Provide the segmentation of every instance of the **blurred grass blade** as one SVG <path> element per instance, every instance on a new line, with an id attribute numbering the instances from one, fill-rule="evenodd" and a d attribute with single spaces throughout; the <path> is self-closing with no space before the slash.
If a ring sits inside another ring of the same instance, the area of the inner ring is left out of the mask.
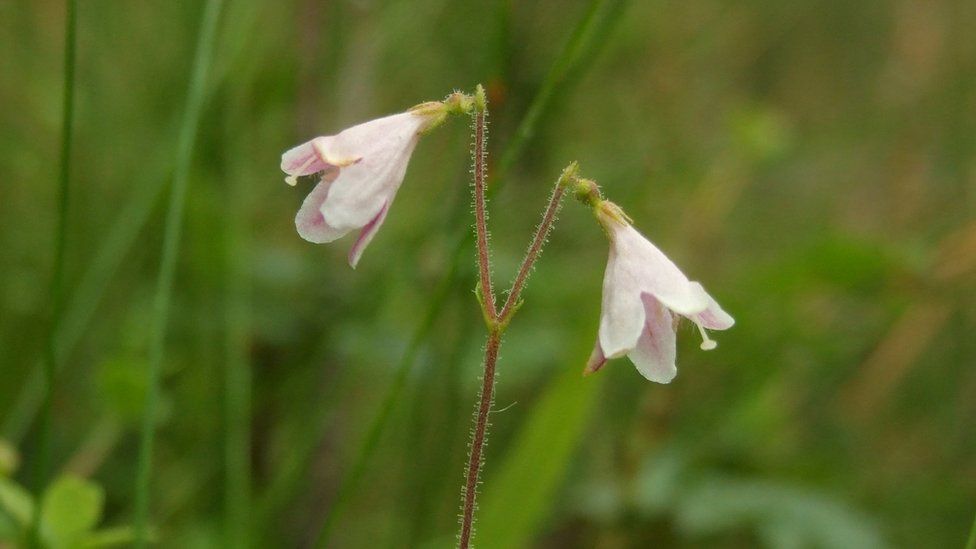
<path id="1" fill-rule="evenodd" d="M 250 466 L 251 449 L 250 438 L 251 380 L 250 365 L 247 353 L 248 307 L 247 292 L 247 269 L 243 266 L 244 246 L 239 235 L 243 233 L 239 221 L 230 221 L 228 225 L 230 241 L 227 246 L 228 267 L 225 284 L 226 298 L 226 308 L 225 312 L 227 352 L 225 370 L 224 422 L 225 426 L 225 531 L 227 547 L 247 547 L 250 502 L 251 498 L 250 485 L 251 481 Z M 241 218 L 240 208 L 236 208 L 229 215 Z"/>
<path id="2" fill-rule="evenodd" d="M 615 25 L 627 2 L 626 0 L 594 0 L 589 5 L 583 17 L 574 29 L 571 36 L 552 66 L 501 156 L 496 168 L 492 180 L 503 180 L 508 171 L 521 156 L 554 99 L 557 91 L 565 92 L 572 84 L 568 82 L 570 76 L 588 68 L 589 63 L 597 54 Z"/>
<path id="3" fill-rule="evenodd" d="M 974 520 L 972 525 L 967 543 L 964 549 L 976 549 L 976 516 L 974 516 Z"/>
<path id="4" fill-rule="evenodd" d="M 225 467 L 224 516 L 224 546 L 242 549 L 252 545 L 249 541 L 253 526 L 251 518 L 251 399 L 252 391 L 251 366 L 248 354 L 248 338 L 250 319 L 249 237 L 246 224 L 247 207 L 244 169 L 237 163 L 229 165 L 231 186 L 226 204 L 224 255 L 225 259 L 224 310 L 226 352 L 224 371 L 224 463 Z M 239 100 L 232 111 L 234 115 L 225 126 L 228 143 L 236 133 L 233 120 L 238 119 L 237 114 L 244 112 L 243 102 Z M 229 158 L 242 157 L 230 153 Z"/>
<path id="5" fill-rule="evenodd" d="M 189 174 L 190 166 L 206 88 L 206 78 L 213 54 L 217 23 L 223 0 L 209 0 L 204 7 L 188 91 L 186 107 L 182 118 L 177 145 L 173 180 L 164 230 L 162 254 L 154 304 L 152 333 L 149 351 L 148 373 L 148 387 L 142 424 L 137 470 L 135 512 L 136 547 L 144 547 L 147 541 L 147 530 L 149 511 L 150 472 L 155 430 L 156 408 L 159 392 L 161 363 L 163 359 L 167 324 Z"/>
<path id="6" fill-rule="evenodd" d="M 503 549 L 533 546 L 532 541 L 555 501 L 554 496 L 587 427 L 587 419 L 607 375 L 600 375 L 583 378 L 580 367 L 572 366 L 564 369 L 552 382 L 519 431 L 495 474 L 490 464 L 486 470 L 487 480 L 482 499 L 480 515 L 476 525 L 478 547 Z M 579 350 L 571 356 L 583 357 L 587 351 Z"/>
<path id="7" fill-rule="evenodd" d="M 33 493 L 35 501 L 39 501 L 45 487 L 50 466 L 51 426 L 51 411 L 54 389 L 54 380 L 57 369 L 56 338 L 61 315 L 63 296 L 63 278 L 68 204 L 73 122 L 76 48 L 76 0 L 67 0 L 65 21 L 63 109 L 59 168 L 57 229 L 54 242 L 55 253 L 51 286 L 52 312 L 47 334 L 43 367 L 43 395 L 42 410 L 39 427 L 39 440 L 33 475 Z M 31 526 L 30 545 L 35 546 L 39 540 L 40 513 L 34 513 Z"/>
<path id="8" fill-rule="evenodd" d="M 491 180 L 504 181 L 503 177 L 523 152 L 543 116 L 551 105 L 557 89 L 565 93 L 571 85 L 566 79 L 570 75 L 586 69 L 580 62 L 592 59 L 598 47 L 606 42 L 606 34 L 623 10 L 624 0 L 593 0 L 582 18 L 575 27 L 568 42 L 561 51 L 517 129 L 516 135 L 506 148 Z M 363 442 L 355 461 L 343 478 L 335 501 L 327 513 L 318 537 L 317 547 L 327 547 L 332 532 L 349 503 L 349 499 L 356 490 L 366 466 L 402 392 L 422 341 L 426 339 L 430 329 L 445 303 L 446 290 L 453 286 L 460 271 L 457 267 L 473 231 L 464 231 L 453 251 L 451 265 L 435 296 L 430 302 L 421 322 L 405 353 L 396 368 L 395 377 Z M 489 194 L 501 187 L 500 183 L 489 187 Z M 603 40 L 594 40 L 602 29 Z"/>
<path id="9" fill-rule="evenodd" d="M 55 338 L 55 365 L 60 369 L 72 349 L 79 341 L 94 314 L 111 278 L 126 256 L 148 219 L 165 183 L 165 178 L 157 177 L 135 185 L 133 194 L 125 206 L 121 207 L 119 216 L 107 238 L 105 238 L 64 309 Z M 12 408 L 5 418 L 1 430 L 4 438 L 16 442 L 21 441 L 39 408 L 42 396 L 42 375 L 39 368 L 28 378 Z"/>
<path id="10" fill-rule="evenodd" d="M 360 482 L 370 458 L 374 452 L 385 427 L 389 420 L 403 390 L 422 343 L 428 336 L 452 288 L 459 262 L 455 255 L 451 270 L 434 293 L 432 300 L 422 320 L 397 366 L 395 376 L 367 433 L 363 440 L 352 467 L 343 477 L 336 497 L 321 527 L 316 544 L 317 547 L 328 547 L 331 534 L 335 526 L 347 507 Z"/>

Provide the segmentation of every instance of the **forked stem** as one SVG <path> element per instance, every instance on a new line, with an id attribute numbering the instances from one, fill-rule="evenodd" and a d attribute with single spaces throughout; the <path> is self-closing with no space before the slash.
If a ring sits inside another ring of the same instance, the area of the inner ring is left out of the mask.
<path id="1" fill-rule="evenodd" d="M 506 323 L 519 306 L 521 293 L 534 266 L 539 257 L 557 218 L 567 186 L 577 180 L 578 166 L 574 161 L 563 172 L 556 184 L 550 197 L 548 204 L 517 274 L 499 316 L 502 322 Z"/>
<path id="2" fill-rule="evenodd" d="M 490 255 L 487 225 L 485 149 L 487 109 L 484 90 L 479 84 L 475 94 L 473 160 L 475 224 L 479 277 L 478 298 L 489 333 L 485 349 L 484 369 L 478 407 L 475 418 L 475 426 L 472 437 L 465 481 L 462 491 L 463 504 L 458 541 L 458 548 L 467 549 L 470 545 L 478 485 L 483 461 L 483 450 L 487 433 L 488 417 L 493 400 L 495 372 L 499 347 L 504 326 L 499 323 L 491 277 Z"/>
<path id="3" fill-rule="evenodd" d="M 487 232 L 484 223 L 484 172 L 478 166 L 478 159 L 484 156 L 475 154 L 475 207 L 480 280 L 481 288 L 489 290 L 481 292 L 479 298 L 489 331 L 485 349 L 484 370 L 463 491 L 463 501 L 458 544 L 459 549 L 469 549 L 473 533 L 473 525 L 478 486 L 484 458 L 484 448 L 494 394 L 495 375 L 499 349 L 502 335 L 520 305 L 520 296 L 535 263 L 540 256 L 545 243 L 557 217 L 566 187 L 577 180 L 578 167 L 575 162 L 566 168 L 557 182 L 501 312 L 497 313 L 491 296 L 490 267 L 488 260 Z M 476 151 L 479 137 L 483 130 L 482 110 L 476 117 L 475 132 Z"/>

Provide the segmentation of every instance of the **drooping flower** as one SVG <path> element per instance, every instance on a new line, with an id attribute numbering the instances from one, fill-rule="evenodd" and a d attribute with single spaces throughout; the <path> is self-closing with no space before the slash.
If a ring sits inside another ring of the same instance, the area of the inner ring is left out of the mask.
<path id="1" fill-rule="evenodd" d="M 444 119 L 446 112 L 443 103 L 426 103 L 405 112 L 373 120 L 348 128 L 335 135 L 317 137 L 282 154 L 281 169 L 289 175 L 284 180 L 290 185 L 296 185 L 297 177 L 321 173 L 321 180 L 307 196 L 295 218 L 296 227 L 300 236 L 309 242 L 326 243 L 336 240 L 353 230 L 360 229 L 359 237 L 350 250 L 348 258 L 349 264 L 355 268 L 363 252 L 383 223 L 404 178 L 409 160 L 421 134 Z"/>
<path id="2" fill-rule="evenodd" d="M 706 330 L 726 330 L 734 324 L 733 318 L 725 312 L 698 282 L 691 281 L 658 248 L 631 226 L 630 221 L 616 205 L 601 200 L 595 207 L 597 216 L 610 240 L 610 252 L 603 285 L 602 308 L 598 339 L 585 371 L 587 375 L 598 370 L 610 359 L 627 355 L 645 378 L 660 383 L 669 383 L 677 373 L 675 362 L 676 350 L 675 315 L 684 316 L 696 325 L 703 339 L 700 347 L 704 350 L 714 349 L 718 344 L 708 336 Z"/>

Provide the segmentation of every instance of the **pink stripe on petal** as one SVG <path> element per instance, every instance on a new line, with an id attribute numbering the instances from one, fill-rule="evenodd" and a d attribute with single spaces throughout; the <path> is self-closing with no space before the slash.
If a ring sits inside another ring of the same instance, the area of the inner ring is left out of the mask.
<path id="1" fill-rule="evenodd" d="M 720 307 L 718 303 L 709 296 L 709 303 L 707 308 L 703 311 L 693 315 L 689 315 L 688 318 L 705 328 L 719 331 L 731 328 L 735 323 L 734 319 Z"/>
<path id="2" fill-rule="evenodd" d="M 389 202 L 386 202 L 381 209 L 372 220 L 363 227 L 357 240 L 350 250 L 348 259 L 351 267 L 356 268 L 363 252 L 384 222 L 389 208 Z"/>
<path id="3" fill-rule="evenodd" d="M 648 380 L 659 383 L 669 383 L 676 375 L 677 371 L 675 363 L 676 355 L 676 335 L 673 328 L 673 321 L 671 313 L 668 309 L 649 294 L 643 294 L 642 298 L 646 313 L 645 325 L 636 346 L 628 355 L 640 373 Z"/>
<path id="4" fill-rule="evenodd" d="M 606 364 L 607 360 L 600 345 L 599 341 L 598 339 L 584 369 L 583 375 L 587 376 L 597 372 Z"/>

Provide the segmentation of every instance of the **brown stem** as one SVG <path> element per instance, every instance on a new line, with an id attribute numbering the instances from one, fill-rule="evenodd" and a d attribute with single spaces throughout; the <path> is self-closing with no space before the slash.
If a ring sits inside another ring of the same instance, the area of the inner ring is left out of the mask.
<path id="1" fill-rule="evenodd" d="M 464 501 L 458 545 L 459 549 L 468 549 L 470 545 L 477 490 L 483 458 L 483 450 L 488 424 L 488 418 L 493 400 L 495 371 L 501 338 L 501 330 L 491 329 L 485 348 L 484 372 L 479 405 L 471 444 L 465 485 L 463 495 Z"/>
<path id="2" fill-rule="evenodd" d="M 479 109 L 475 115 L 475 139 L 473 151 L 474 189 L 477 246 L 479 273 L 483 307 L 485 311 L 486 319 L 490 324 L 494 324 L 498 317 L 491 278 L 490 257 L 488 247 L 488 238 L 485 190 L 486 183 L 485 156 L 485 121 L 486 113 L 485 109 Z"/>
<path id="3" fill-rule="evenodd" d="M 522 291 L 535 262 L 541 254 L 542 249 L 556 219 L 565 189 L 563 177 L 557 182 L 545 211 L 510 291 L 499 316 L 503 323 L 517 306 Z"/>

